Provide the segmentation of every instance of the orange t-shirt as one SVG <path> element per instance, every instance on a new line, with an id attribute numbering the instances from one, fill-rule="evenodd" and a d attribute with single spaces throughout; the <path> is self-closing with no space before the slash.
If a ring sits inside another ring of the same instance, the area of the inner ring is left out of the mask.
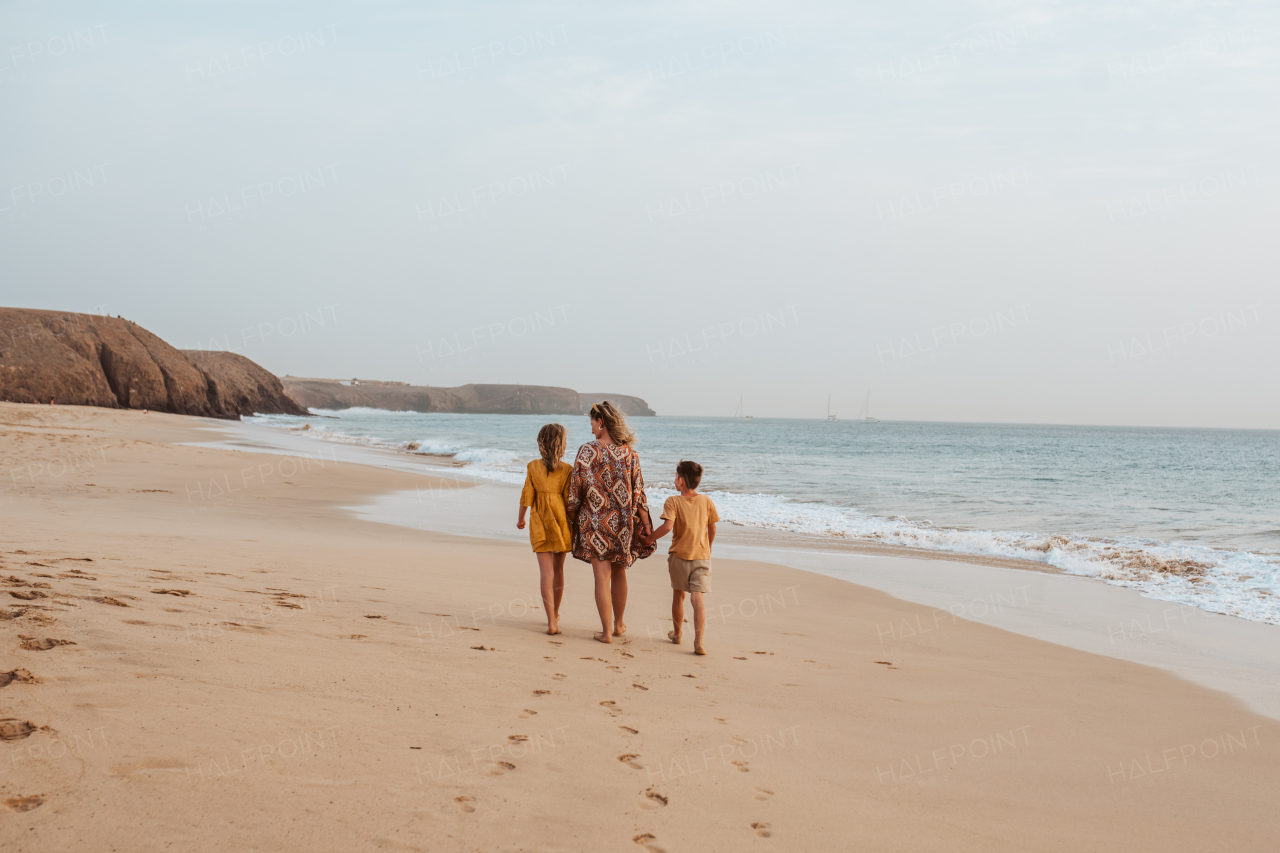
<path id="1" fill-rule="evenodd" d="M 720 521 L 714 502 L 704 494 L 687 497 L 677 495 L 666 499 L 660 518 L 672 521 L 672 541 L 669 553 L 686 560 L 710 560 L 711 550 L 708 534 L 708 524 Z"/>

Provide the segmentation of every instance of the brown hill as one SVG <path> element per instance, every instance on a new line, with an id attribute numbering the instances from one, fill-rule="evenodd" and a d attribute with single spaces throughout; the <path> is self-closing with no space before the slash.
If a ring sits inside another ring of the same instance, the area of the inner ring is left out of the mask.
<path id="1" fill-rule="evenodd" d="M 149 409 L 180 414 L 230 418 L 259 411 L 266 413 L 295 413 L 298 408 L 260 394 L 255 398 L 256 389 L 241 389 L 225 370 L 220 379 L 205 372 L 182 353 L 142 327 L 124 319 L 85 314 L 31 309 L 0 308 L 0 398 L 11 402 L 76 404 L 115 408 Z M 266 408 L 247 408 L 247 402 L 257 398 Z"/>

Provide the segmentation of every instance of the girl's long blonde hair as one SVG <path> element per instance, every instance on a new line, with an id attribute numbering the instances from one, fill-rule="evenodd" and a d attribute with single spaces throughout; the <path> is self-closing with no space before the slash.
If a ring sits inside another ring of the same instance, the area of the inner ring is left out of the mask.
<path id="1" fill-rule="evenodd" d="M 635 442 L 635 434 L 627 424 L 624 415 L 609 401 L 605 400 L 592 406 L 589 415 L 592 419 L 601 420 L 613 441 L 620 445 L 629 446 Z"/>
<path id="2" fill-rule="evenodd" d="M 539 451 L 548 473 L 554 472 L 566 449 L 566 432 L 565 427 L 558 423 L 552 423 L 543 426 L 538 433 L 537 440 Z"/>

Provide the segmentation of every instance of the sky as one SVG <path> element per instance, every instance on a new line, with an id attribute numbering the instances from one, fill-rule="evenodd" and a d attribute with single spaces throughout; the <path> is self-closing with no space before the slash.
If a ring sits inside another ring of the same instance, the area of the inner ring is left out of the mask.
<path id="1" fill-rule="evenodd" d="M 739 403 L 756 418 L 861 415 L 903 420 L 1280 428 L 1280 213 L 1275 202 L 1280 171 L 1280 6 L 1259 2 L 535 3 L 134 2 L 122 4 L 17 0 L 0 11 L 0 305 L 124 315 L 179 347 L 235 350 L 281 375 L 394 380 L 416 384 L 523 383 L 643 396 L 660 415 L 731 415 Z"/>

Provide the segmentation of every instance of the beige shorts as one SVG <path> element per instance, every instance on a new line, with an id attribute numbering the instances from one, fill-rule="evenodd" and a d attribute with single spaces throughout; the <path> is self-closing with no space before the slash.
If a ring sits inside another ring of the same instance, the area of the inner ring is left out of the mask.
<path id="1" fill-rule="evenodd" d="M 710 593 L 711 560 L 686 560 L 674 555 L 668 555 L 668 563 L 672 589 L 687 592 Z"/>

